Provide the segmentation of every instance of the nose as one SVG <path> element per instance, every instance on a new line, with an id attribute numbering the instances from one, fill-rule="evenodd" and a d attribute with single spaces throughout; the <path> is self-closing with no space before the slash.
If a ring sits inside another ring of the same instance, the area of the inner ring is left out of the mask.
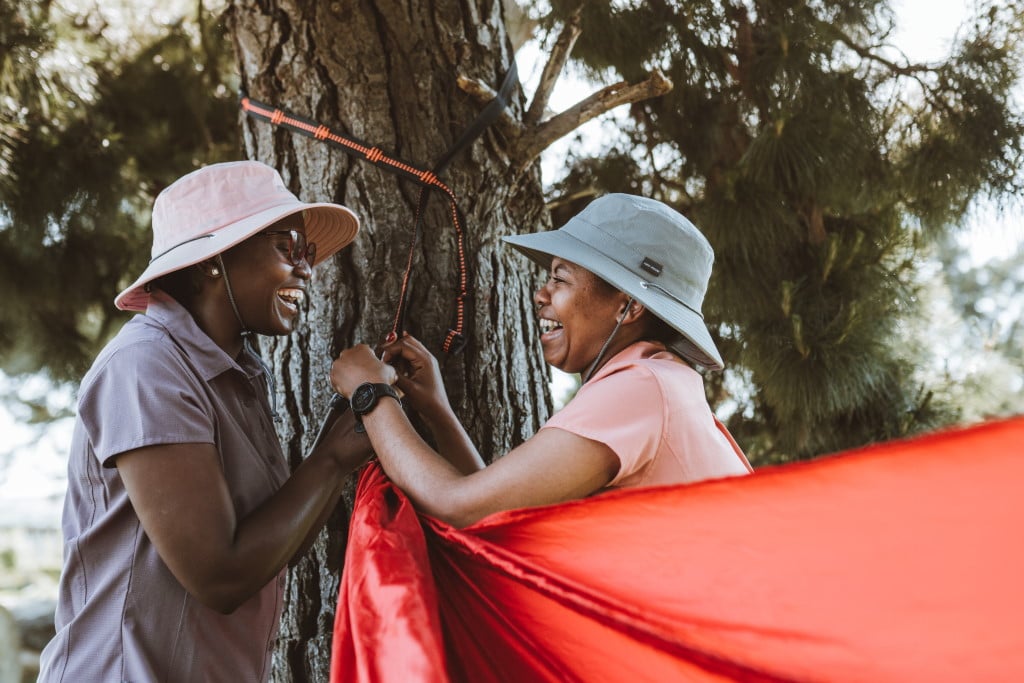
<path id="1" fill-rule="evenodd" d="M 304 256 L 293 268 L 293 272 L 299 277 L 304 280 L 310 280 L 312 276 L 312 266 Z"/>
<path id="2" fill-rule="evenodd" d="M 540 286 L 535 293 L 533 299 L 535 305 L 538 309 L 551 301 L 547 290 L 550 279 L 548 277 Z"/>

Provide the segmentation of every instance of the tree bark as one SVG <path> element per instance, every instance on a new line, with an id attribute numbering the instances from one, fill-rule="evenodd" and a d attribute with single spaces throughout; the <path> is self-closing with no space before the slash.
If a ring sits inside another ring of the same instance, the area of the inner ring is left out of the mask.
<path id="1" fill-rule="evenodd" d="M 497 85 L 513 60 L 499 0 L 445 1 L 265 0 L 256 4 L 234 1 L 226 14 L 237 51 L 242 86 L 253 98 L 311 118 L 371 144 L 419 168 L 430 168 L 478 113 L 480 106 L 456 86 L 456 78 L 466 76 Z M 536 167 L 511 182 L 507 144 L 491 129 L 455 159 L 441 179 L 456 193 L 465 216 L 470 290 L 467 312 L 467 345 L 460 355 L 443 357 L 439 344 L 454 321 L 454 301 L 458 280 L 455 237 L 444 198 L 433 196 L 425 219 L 423 241 L 416 251 L 407 328 L 439 355 L 452 404 L 487 459 L 503 453 L 535 432 L 551 411 L 547 371 L 537 347 L 537 331 L 531 303 L 535 274 L 522 258 L 501 247 L 499 236 L 550 227 Z M 330 362 L 339 350 L 356 342 L 378 343 L 392 325 L 413 229 L 418 186 L 321 143 L 243 118 L 245 156 L 274 165 L 301 200 L 342 202 L 361 216 L 362 229 L 354 244 L 316 269 L 305 324 L 291 337 L 263 341 L 263 354 L 273 359 L 284 420 L 279 432 L 294 466 L 313 440 L 332 392 L 327 378 Z M 344 500 L 311 551 L 289 574 L 284 618 L 274 656 L 273 681 L 324 681 L 328 678 L 331 634 L 355 477 Z M 515 118 L 522 118 L 522 92 L 513 104 Z"/>

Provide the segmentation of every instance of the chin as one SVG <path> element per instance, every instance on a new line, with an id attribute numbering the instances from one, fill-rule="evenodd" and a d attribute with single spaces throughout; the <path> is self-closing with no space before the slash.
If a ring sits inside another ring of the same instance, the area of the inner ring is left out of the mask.
<path id="1" fill-rule="evenodd" d="M 568 374 L 574 374 L 580 372 L 579 370 L 575 370 L 569 367 L 567 367 L 565 363 L 561 363 L 553 362 L 545 358 L 545 363 L 551 367 L 555 368 L 561 372 Z"/>

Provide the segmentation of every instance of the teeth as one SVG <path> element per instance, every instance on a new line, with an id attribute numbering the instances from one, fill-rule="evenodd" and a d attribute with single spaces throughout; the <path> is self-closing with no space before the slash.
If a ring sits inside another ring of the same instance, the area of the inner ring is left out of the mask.
<path id="1" fill-rule="evenodd" d="M 543 318 L 539 318 L 539 325 L 542 331 L 546 333 L 552 330 L 557 329 L 561 327 L 560 323 L 556 321 Z"/>
<path id="2" fill-rule="evenodd" d="M 296 288 L 280 289 L 278 293 L 281 298 L 289 302 L 297 304 L 302 302 L 305 297 L 305 293 L 303 290 Z"/>

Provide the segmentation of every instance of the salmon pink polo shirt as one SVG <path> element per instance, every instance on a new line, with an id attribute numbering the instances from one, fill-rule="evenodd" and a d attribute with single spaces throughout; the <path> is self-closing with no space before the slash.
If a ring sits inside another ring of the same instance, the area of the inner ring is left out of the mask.
<path id="1" fill-rule="evenodd" d="M 711 411 L 706 399 L 701 375 L 660 344 L 642 341 L 631 345 L 614 356 L 579 390 L 574 398 L 542 427 L 561 429 L 608 446 L 619 458 L 620 468 L 608 488 L 620 488 L 691 483 L 703 480 L 746 474 L 752 471 L 747 459 L 726 429 Z"/>

